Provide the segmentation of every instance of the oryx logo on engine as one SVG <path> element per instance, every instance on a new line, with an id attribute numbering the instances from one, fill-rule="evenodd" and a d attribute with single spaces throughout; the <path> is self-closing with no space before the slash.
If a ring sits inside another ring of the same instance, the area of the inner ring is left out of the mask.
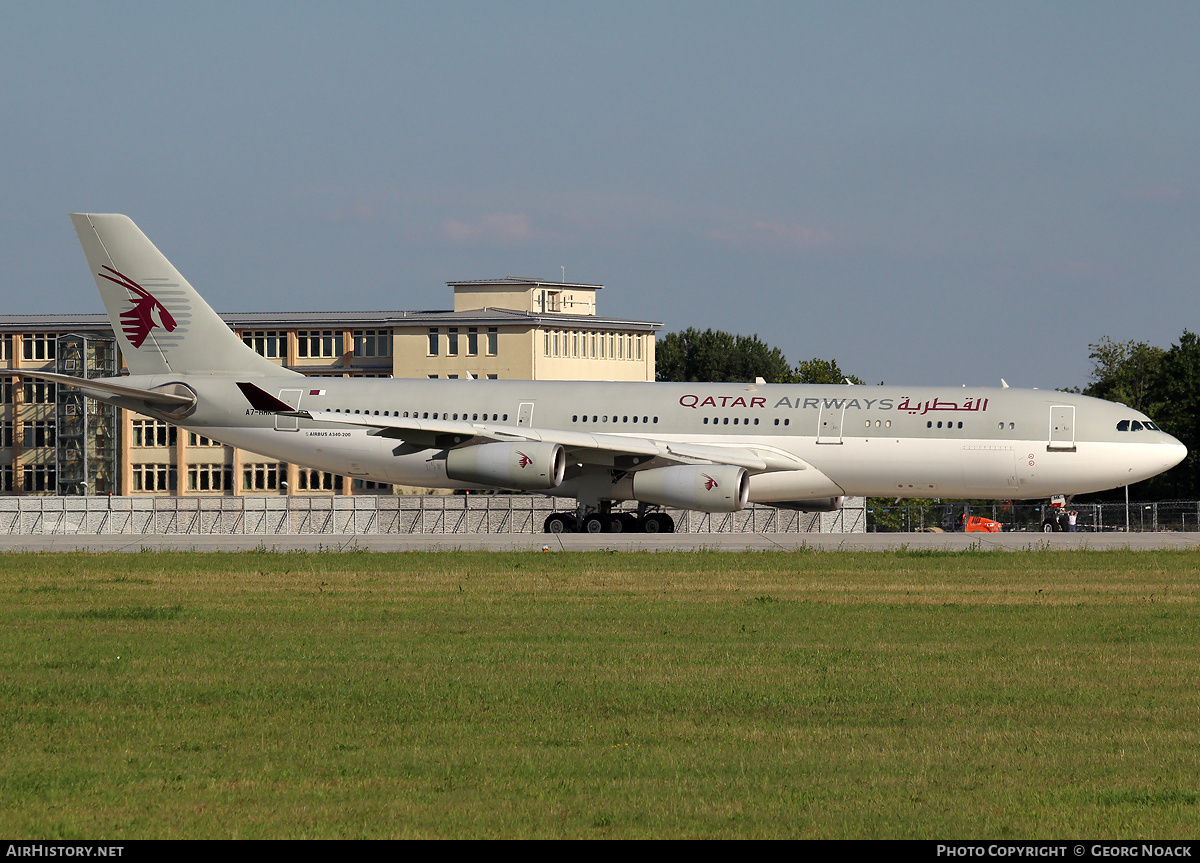
<path id="1" fill-rule="evenodd" d="M 524 453 L 520 451 L 516 451 L 516 453 L 519 457 L 518 462 L 518 466 L 523 469 L 534 463 L 532 459 Z"/>
<path id="2" fill-rule="evenodd" d="M 705 490 L 710 491 L 715 488 L 719 487 L 719 483 L 711 476 L 707 474 L 701 474 L 705 479 Z"/>
<path id="3" fill-rule="evenodd" d="M 173 317 L 161 302 L 140 285 L 115 269 L 106 266 L 102 268 L 112 275 L 102 272 L 98 275 L 123 287 L 136 296 L 129 298 L 133 307 L 120 313 L 122 328 L 126 337 L 135 348 L 140 348 L 152 329 L 158 325 L 168 332 L 175 331 L 177 324 Z"/>

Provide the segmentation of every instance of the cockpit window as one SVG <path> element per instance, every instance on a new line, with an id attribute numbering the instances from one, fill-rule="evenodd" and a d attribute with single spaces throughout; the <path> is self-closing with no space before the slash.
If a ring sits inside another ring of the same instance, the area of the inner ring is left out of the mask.
<path id="1" fill-rule="evenodd" d="M 1130 431 L 1153 430 L 1159 431 L 1161 430 L 1154 422 L 1147 420 L 1143 421 L 1133 420 L 1122 420 L 1118 422 L 1116 427 L 1117 431 Z"/>

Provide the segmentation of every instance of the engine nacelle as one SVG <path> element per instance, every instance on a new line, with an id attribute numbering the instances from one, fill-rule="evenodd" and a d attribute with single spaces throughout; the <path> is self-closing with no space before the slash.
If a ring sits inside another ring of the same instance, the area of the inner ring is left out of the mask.
<path id="1" fill-rule="evenodd" d="M 815 467 L 810 466 L 803 470 L 777 471 L 755 475 L 751 479 L 750 500 L 757 503 L 768 503 L 774 505 L 783 505 L 778 502 L 789 502 L 800 503 L 828 501 L 834 498 L 840 498 L 844 493 L 843 489 Z"/>
<path id="2" fill-rule="evenodd" d="M 528 442 L 524 443 L 493 443 L 467 446 L 447 451 L 446 460 L 446 475 L 449 479 L 511 489 L 541 491 L 555 488 L 563 481 L 566 464 L 565 453 L 561 444 Z"/>
<path id="3" fill-rule="evenodd" d="M 633 472 L 633 495 L 637 500 L 660 505 L 707 512 L 732 512 L 742 510 L 748 501 L 749 489 L 749 478 L 745 468 L 729 465 L 681 465 Z"/>
<path id="4" fill-rule="evenodd" d="M 844 496 L 831 497 L 806 500 L 772 502 L 770 505 L 780 508 L 804 512 L 836 512 L 840 510 L 844 502 Z"/>

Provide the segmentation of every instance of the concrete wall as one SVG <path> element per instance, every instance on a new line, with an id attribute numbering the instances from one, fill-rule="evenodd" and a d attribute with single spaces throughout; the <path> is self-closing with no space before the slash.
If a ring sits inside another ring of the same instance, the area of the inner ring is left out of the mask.
<path id="1" fill-rule="evenodd" d="M 0 497 L 0 534 L 234 534 L 238 535 L 307 534 L 323 535 L 396 534 L 540 533 L 546 516 L 553 511 L 573 508 L 574 501 L 536 496 L 500 495 L 370 496 L 191 498 L 165 497 Z M 851 497 L 838 513 L 801 513 L 754 505 L 739 513 L 713 514 L 670 510 L 678 532 L 697 533 L 865 533 L 864 499 Z"/>

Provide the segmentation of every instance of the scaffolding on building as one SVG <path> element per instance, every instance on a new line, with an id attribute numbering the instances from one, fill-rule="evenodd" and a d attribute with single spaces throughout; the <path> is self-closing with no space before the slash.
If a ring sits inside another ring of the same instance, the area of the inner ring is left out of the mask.
<path id="1" fill-rule="evenodd" d="M 57 490 L 59 495 L 111 494 L 116 492 L 117 460 L 117 411 L 114 406 L 85 396 L 75 388 L 57 387 L 55 398 L 55 445 Z M 113 377 L 117 375 L 117 353 L 115 341 L 111 336 L 71 333 L 57 338 L 55 372 L 84 378 Z"/>

